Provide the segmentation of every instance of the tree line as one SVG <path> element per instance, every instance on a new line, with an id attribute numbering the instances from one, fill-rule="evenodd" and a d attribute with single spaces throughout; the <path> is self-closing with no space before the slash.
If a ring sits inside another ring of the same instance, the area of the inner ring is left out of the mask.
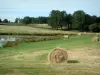
<path id="1" fill-rule="evenodd" d="M 38 16 L 40 17 L 33 17 L 25 16 L 25 17 L 21 19 L 22 18 L 17 18 L 15 19 L 15 23 L 19 23 L 28 24 L 47 24 L 48 22 L 48 17 Z"/>
<path id="2" fill-rule="evenodd" d="M 23 18 L 16 18 L 14 23 L 21 23 L 26 25 L 29 24 L 47 24 L 53 28 L 51 29 L 55 29 L 70 30 L 75 29 L 81 31 L 89 31 L 96 32 L 100 32 L 100 15 L 99 17 L 95 15 L 92 16 L 86 13 L 82 10 L 78 10 L 73 13 L 74 14 L 69 14 L 65 11 L 56 10 L 52 10 L 49 15 L 48 17 L 41 16 L 37 17 L 32 17 L 26 16 Z M 8 23 L 8 20 L 6 19 L 3 20 L 3 22 L 0 18 L 0 23 Z"/>
<path id="3" fill-rule="evenodd" d="M 48 23 L 52 28 L 59 29 L 59 28 L 62 29 L 63 29 L 63 28 L 68 30 L 75 29 L 79 30 L 80 31 L 87 31 L 100 32 L 100 17 L 94 16 L 96 15 L 90 16 L 92 15 L 87 14 L 82 10 L 75 11 L 73 14 L 67 14 L 66 11 L 52 10 L 50 13 L 48 21 Z"/>
<path id="4" fill-rule="evenodd" d="M 0 23 L 9 23 L 11 22 L 7 19 L 3 19 L 5 20 L 0 19 Z"/>

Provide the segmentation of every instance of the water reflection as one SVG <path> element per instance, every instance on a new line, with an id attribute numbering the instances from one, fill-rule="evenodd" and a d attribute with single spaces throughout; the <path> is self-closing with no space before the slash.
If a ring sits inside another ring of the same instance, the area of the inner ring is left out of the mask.
<path id="1" fill-rule="evenodd" d="M 0 47 L 4 47 L 8 42 L 14 42 L 18 39 L 14 37 L 8 37 L 10 36 L 6 37 L 0 37 Z"/>

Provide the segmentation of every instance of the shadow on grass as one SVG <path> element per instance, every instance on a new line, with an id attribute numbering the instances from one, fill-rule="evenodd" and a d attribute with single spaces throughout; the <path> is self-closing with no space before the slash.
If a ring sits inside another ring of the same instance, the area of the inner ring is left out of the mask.
<path id="1" fill-rule="evenodd" d="M 79 61 L 77 60 L 68 60 L 67 63 L 79 63 Z"/>

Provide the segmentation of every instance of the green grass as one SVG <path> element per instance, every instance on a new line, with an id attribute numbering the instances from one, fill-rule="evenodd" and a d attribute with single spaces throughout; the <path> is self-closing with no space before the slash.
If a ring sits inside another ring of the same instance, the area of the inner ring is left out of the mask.
<path id="1" fill-rule="evenodd" d="M 100 75 L 100 56 L 100 42 L 92 41 L 91 40 L 92 36 L 88 35 L 89 36 L 84 36 L 84 35 L 82 36 L 72 36 L 71 39 L 61 39 L 45 41 L 38 42 L 24 43 L 21 44 L 17 46 L 12 47 L 0 48 L 0 75 Z M 79 61 L 79 63 L 72 63 L 74 62 L 63 64 L 56 64 L 52 65 L 48 64 L 48 53 L 52 51 L 52 50 L 57 47 L 65 48 L 68 52 L 69 58 L 69 60 L 74 61 Z"/>

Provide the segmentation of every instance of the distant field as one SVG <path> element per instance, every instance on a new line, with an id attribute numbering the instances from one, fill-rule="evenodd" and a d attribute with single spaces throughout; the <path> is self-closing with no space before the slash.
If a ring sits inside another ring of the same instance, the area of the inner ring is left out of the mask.
<path id="1" fill-rule="evenodd" d="M 22 24 L 18 25 L 14 24 L 15 25 L 10 24 L 12 25 L 0 25 L 0 35 L 57 35 L 70 34 L 76 34 L 80 32 L 73 30 L 75 31 L 68 31 L 56 30 L 52 30 L 51 27 L 46 24 L 32 24 L 28 25 L 24 26 L 26 25 L 20 25 Z M 93 33 L 86 33 L 89 34 L 95 34 Z M 84 32 L 81 34 L 86 34 Z"/>
<path id="2" fill-rule="evenodd" d="M 46 41 L 26 43 L 23 43 L 19 45 L 14 47 L 0 48 L 0 75 L 100 75 L 100 42 L 92 41 L 91 40 L 92 36 L 88 35 L 89 36 L 84 36 L 84 35 L 82 36 L 72 36 L 70 40 L 66 39 L 67 40 L 63 39 L 55 40 Z M 48 53 L 52 51 L 52 50 L 57 47 L 65 48 L 67 50 L 69 58 L 68 56 L 68 60 L 73 62 L 70 63 L 62 64 L 58 64 L 52 65 L 48 64 Z M 78 63 L 74 63 L 74 61 L 78 61 Z"/>
<path id="3" fill-rule="evenodd" d="M 51 27 L 47 24 L 29 24 L 29 26 L 37 28 L 49 29 L 51 29 Z"/>
<path id="4" fill-rule="evenodd" d="M 43 25 L 39 24 L 34 24 L 36 25 L 30 25 L 24 26 L 20 25 L 22 26 L 17 26 L 13 25 L 15 26 L 11 25 L 0 25 L 0 34 L 6 35 L 7 34 L 23 34 L 24 35 L 25 34 L 29 35 L 33 34 L 44 35 L 49 35 L 62 34 L 76 34 L 79 32 L 77 31 L 65 31 L 57 30 L 53 30 L 46 24 L 41 24 Z"/>

